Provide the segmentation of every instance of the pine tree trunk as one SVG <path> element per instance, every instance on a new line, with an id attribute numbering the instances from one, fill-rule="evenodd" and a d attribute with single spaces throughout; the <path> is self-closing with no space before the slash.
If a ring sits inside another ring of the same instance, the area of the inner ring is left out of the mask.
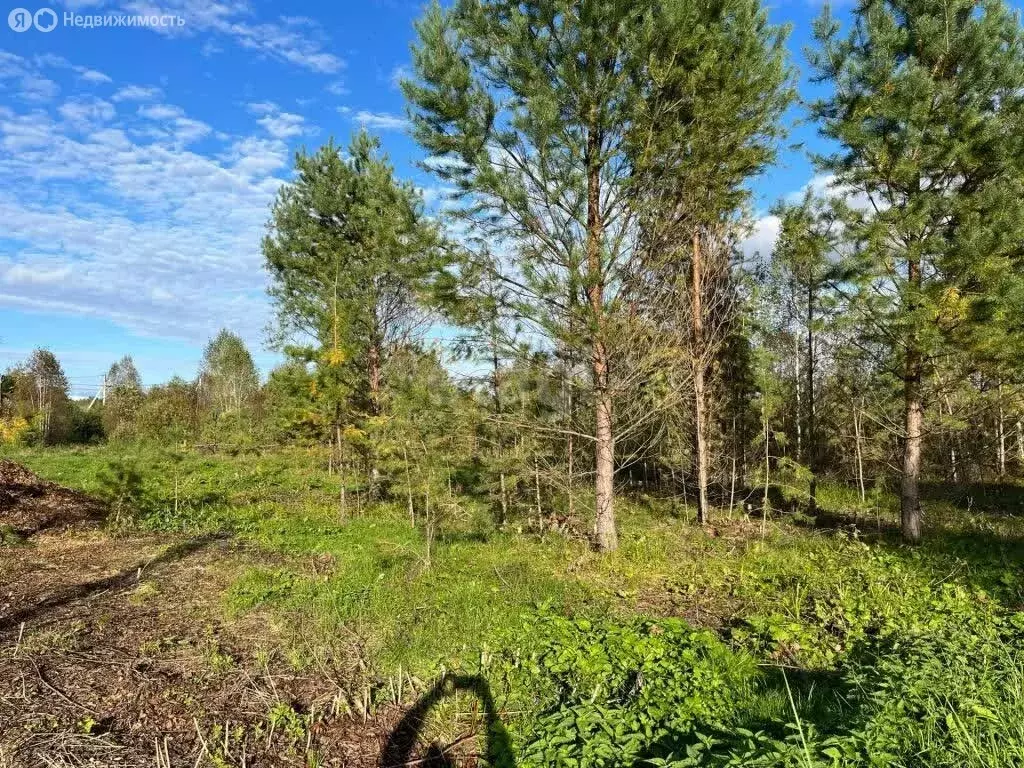
<path id="1" fill-rule="evenodd" d="M 336 444 L 338 453 L 338 467 L 340 491 L 339 495 L 340 514 L 343 519 L 347 516 L 346 490 L 346 480 L 344 472 L 343 450 L 342 429 L 340 424 L 336 424 L 335 429 Z"/>
<path id="2" fill-rule="evenodd" d="M 702 288 L 703 256 L 698 236 L 694 233 L 692 243 L 692 254 L 690 295 L 692 334 L 692 346 L 691 355 L 693 371 L 695 471 L 697 482 L 697 524 L 706 524 L 708 517 L 708 461 L 707 430 L 707 397 L 705 373 L 703 326 Z"/>
<path id="3" fill-rule="evenodd" d="M 817 478 L 817 442 L 815 418 L 815 379 L 814 332 L 813 328 L 814 316 L 814 296 L 815 288 L 813 280 L 809 276 L 807 295 L 807 389 L 808 410 L 807 415 L 807 460 L 810 474 L 808 511 L 813 515 L 817 512 L 816 500 Z"/>
<path id="4" fill-rule="evenodd" d="M 861 420 L 859 408 L 855 404 L 853 415 L 853 420 L 855 435 L 855 448 L 858 480 L 862 505 L 866 503 L 866 493 L 863 464 L 862 436 L 860 426 Z"/>
<path id="5" fill-rule="evenodd" d="M 573 373 L 575 366 L 574 355 L 570 352 L 567 358 L 568 400 L 566 412 L 568 419 L 567 448 L 567 480 L 566 484 L 567 492 L 567 512 L 569 520 L 573 520 L 575 516 L 574 497 L 574 474 L 575 470 L 574 461 L 575 442 L 573 431 L 576 421 L 576 400 L 574 396 L 574 388 Z"/>
<path id="6" fill-rule="evenodd" d="M 411 527 L 415 528 L 415 512 L 413 500 L 413 491 L 411 481 L 411 475 L 408 454 L 407 445 L 403 443 L 403 454 L 405 465 L 405 470 L 407 485 L 407 504 Z"/>
<path id="7" fill-rule="evenodd" d="M 956 449 L 957 441 L 955 433 L 950 435 L 949 440 L 949 445 L 950 467 L 952 482 L 955 484 L 959 483 L 959 466 L 957 450 Z M 948 395 L 946 395 L 945 400 L 948 414 L 952 420 L 954 413 L 952 404 Z"/>
<path id="8" fill-rule="evenodd" d="M 503 471 L 499 473 L 501 514 L 501 525 L 504 525 L 508 520 L 508 508 L 506 490 L 506 485 L 505 474 Z"/>
<path id="9" fill-rule="evenodd" d="M 597 401 L 596 448 L 596 504 L 597 508 L 596 529 L 597 543 L 600 551 L 614 551 L 618 545 L 613 506 L 613 485 L 614 445 L 612 429 L 612 407 L 610 395 L 605 391 L 598 393 Z"/>
<path id="10" fill-rule="evenodd" d="M 770 503 L 769 499 L 770 483 L 770 452 L 769 448 L 770 440 L 770 428 L 767 407 L 767 399 L 762 396 L 762 414 L 765 458 L 764 456 L 764 467 L 765 475 L 763 489 L 762 503 L 761 538 L 765 536 L 766 531 L 767 517 Z"/>
<path id="11" fill-rule="evenodd" d="M 796 447 L 795 460 L 799 463 L 803 458 L 804 454 L 802 420 L 803 413 L 802 390 L 801 351 L 800 349 L 799 334 L 794 333 L 794 354 L 795 376 L 795 399 L 796 405 L 794 418 L 796 434 Z"/>
<path id="12" fill-rule="evenodd" d="M 609 356 L 605 340 L 606 326 L 604 312 L 604 289 L 602 257 L 603 222 L 600 197 L 600 166 L 598 160 L 602 144 L 595 128 L 591 127 L 588 133 L 587 144 L 587 246 L 588 271 L 587 292 L 595 328 L 593 344 L 592 369 L 595 394 L 595 421 L 596 455 L 595 478 L 596 513 L 595 533 L 599 550 L 605 552 L 617 549 L 618 544 L 613 505 L 614 469 L 613 405 L 609 384 Z"/>
<path id="13" fill-rule="evenodd" d="M 535 501 L 538 520 L 538 527 L 542 535 L 545 529 L 542 505 L 541 494 L 539 464 L 536 453 L 533 458 L 534 468 L 535 492 Z"/>
<path id="14" fill-rule="evenodd" d="M 736 417 L 734 412 L 732 419 L 733 447 L 731 461 L 732 466 L 731 475 L 729 505 L 729 519 L 731 520 L 733 515 L 735 500 L 737 473 L 737 452 L 735 443 L 736 427 Z"/>
<path id="15" fill-rule="evenodd" d="M 921 354 L 916 345 L 916 340 L 911 339 L 908 345 L 904 386 L 905 392 L 905 437 L 901 491 L 901 529 L 904 540 L 910 543 L 919 543 L 921 538 L 921 514 L 919 488 L 923 437 L 922 432 L 923 425 L 922 386 L 922 369 Z"/>

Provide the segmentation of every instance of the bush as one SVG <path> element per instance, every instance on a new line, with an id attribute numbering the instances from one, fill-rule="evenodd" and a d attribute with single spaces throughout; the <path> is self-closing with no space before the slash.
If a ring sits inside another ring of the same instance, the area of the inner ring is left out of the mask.
<path id="1" fill-rule="evenodd" d="M 0 444 L 9 445 L 21 445 L 27 443 L 30 432 L 31 426 L 26 419 L 18 416 L 0 418 Z"/>
<path id="2" fill-rule="evenodd" d="M 102 415 L 99 411 L 87 411 L 80 408 L 74 408 L 71 413 L 71 421 L 69 437 L 69 442 L 76 444 L 91 444 L 100 442 L 105 436 Z"/>
<path id="3" fill-rule="evenodd" d="M 622 625 L 611 621 L 575 620 L 542 612 L 527 628 L 519 647 L 534 649 L 516 662 L 517 688 L 532 695 L 528 707 L 538 714 L 527 723 L 522 756 L 523 766 L 627 766 L 658 751 L 660 744 L 673 742 L 693 730 L 696 723 L 724 722 L 750 694 L 757 667 L 750 656 L 729 650 L 713 633 L 695 630 L 679 619 L 635 620 Z"/>

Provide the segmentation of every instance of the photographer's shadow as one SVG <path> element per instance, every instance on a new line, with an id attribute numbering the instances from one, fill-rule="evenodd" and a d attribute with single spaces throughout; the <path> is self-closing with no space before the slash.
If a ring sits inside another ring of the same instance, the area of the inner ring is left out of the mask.
<path id="1" fill-rule="evenodd" d="M 401 768 L 408 765 L 429 766 L 433 768 L 453 767 L 459 764 L 446 750 L 436 743 L 429 745 L 422 758 L 413 760 L 413 756 L 430 711 L 445 698 L 460 692 L 473 692 L 483 707 L 486 743 L 483 755 L 489 765 L 495 768 L 514 768 L 515 764 L 510 737 L 498 714 L 488 683 L 481 675 L 457 675 L 443 677 L 408 711 L 390 734 L 381 755 L 380 768 Z"/>

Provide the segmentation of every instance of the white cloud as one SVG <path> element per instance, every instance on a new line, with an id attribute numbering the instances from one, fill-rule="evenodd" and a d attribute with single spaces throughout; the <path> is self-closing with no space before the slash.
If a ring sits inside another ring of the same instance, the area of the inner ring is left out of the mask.
<path id="1" fill-rule="evenodd" d="M 17 263 L 7 269 L 3 274 L 3 283 L 11 285 L 43 285 L 61 282 L 70 276 L 72 269 L 70 265 L 66 264 L 58 266 L 48 266 L 44 263 Z"/>
<path id="2" fill-rule="evenodd" d="M 78 65 L 72 63 L 63 57 L 52 53 L 45 53 L 33 56 L 33 63 L 40 68 L 49 68 L 64 69 L 73 71 L 84 81 L 94 84 L 103 84 L 112 82 L 112 78 L 104 73 L 86 66 Z"/>
<path id="3" fill-rule="evenodd" d="M 112 78 L 105 74 L 96 70 L 84 68 L 79 71 L 79 76 L 84 80 L 91 83 L 108 83 L 112 82 Z"/>
<path id="4" fill-rule="evenodd" d="M 395 89 L 399 89 L 401 84 L 402 80 L 408 79 L 412 77 L 413 73 L 411 69 L 408 65 L 402 64 L 394 67 L 390 76 L 390 83 Z"/>
<path id="5" fill-rule="evenodd" d="M 420 187 L 418 190 L 423 199 L 424 204 L 426 208 L 432 210 L 436 208 L 443 210 L 452 207 L 452 197 L 457 191 L 455 188 L 446 186 L 431 186 L 427 187 Z"/>
<path id="6" fill-rule="evenodd" d="M 212 131 L 209 125 L 201 121 L 188 118 L 179 118 L 174 121 L 173 134 L 176 143 L 183 144 L 189 144 L 207 136 Z"/>
<path id="7" fill-rule="evenodd" d="M 257 122 L 273 137 L 277 139 L 286 139 L 305 134 L 311 130 L 305 125 L 305 118 L 300 115 L 281 111 L 279 106 L 271 101 L 250 102 L 247 106 L 248 111 L 261 117 Z"/>
<path id="8" fill-rule="evenodd" d="M 184 112 L 179 107 L 165 104 L 144 105 L 138 109 L 138 114 L 149 119 L 160 121 L 166 121 L 176 119 L 184 116 Z"/>
<path id="9" fill-rule="evenodd" d="M 149 101 L 157 98 L 162 95 L 161 89 L 154 87 L 146 87 L 134 85 L 129 85 L 118 90 L 111 98 L 114 102 L 129 101 Z"/>
<path id="10" fill-rule="evenodd" d="M 248 110 L 253 114 L 262 115 L 278 112 L 280 108 L 277 104 L 271 101 L 263 101 L 259 102 L 252 102 L 247 105 Z"/>
<path id="11" fill-rule="evenodd" d="M 5 91 L 11 92 L 17 99 L 37 103 L 51 102 L 56 97 L 60 90 L 57 84 L 42 74 L 37 64 L 17 55 L 4 51 L 0 51 L 0 92 Z"/>
<path id="12" fill-rule="evenodd" d="M 301 135 L 307 132 L 302 116 L 290 113 L 281 112 L 281 113 L 267 115 L 257 121 L 263 126 L 272 137 L 280 139 L 285 139 Z"/>
<path id="13" fill-rule="evenodd" d="M 745 260 L 752 261 L 758 258 L 765 259 L 770 258 L 781 228 L 781 221 L 776 215 L 764 215 L 755 220 L 749 233 L 740 243 L 740 250 L 744 256 Z"/>
<path id="14" fill-rule="evenodd" d="M 324 36 L 319 26 L 313 22 L 297 24 L 295 18 L 282 17 L 276 22 L 261 22 L 254 20 L 251 8 L 241 0 L 165 0 L 159 4 L 143 0 L 131 0 L 126 7 L 128 12 L 144 15 L 176 15 L 184 19 L 184 26 L 151 26 L 152 30 L 165 35 L 192 35 L 204 32 L 231 38 L 238 46 L 317 72 L 330 74 L 340 71 L 344 65 L 343 60 L 324 49 Z"/>
<path id="15" fill-rule="evenodd" d="M 201 121 L 186 117 L 184 112 L 179 106 L 160 103 L 144 105 L 138 108 L 137 114 L 157 124 L 144 128 L 143 134 L 152 138 L 163 138 L 168 139 L 179 145 L 186 145 L 208 136 L 212 130 L 209 125 Z"/>
<path id="16" fill-rule="evenodd" d="M 115 115 L 115 110 L 112 104 L 104 100 L 94 97 L 85 96 L 67 101 L 58 108 L 59 114 L 66 120 L 74 125 L 84 127 L 109 122 Z"/>
<path id="17" fill-rule="evenodd" d="M 403 117 L 387 113 L 377 113 L 364 110 L 361 110 L 355 113 L 354 119 L 365 127 L 380 130 L 404 130 L 409 126 L 409 122 Z"/>
<path id="18" fill-rule="evenodd" d="M 171 104 L 142 105 L 142 115 L 132 111 L 118 113 L 109 102 L 83 95 L 46 109 L 31 105 L 0 107 L 0 218 L 0 306 L 105 318 L 136 332 L 200 343 L 229 321 L 256 348 L 269 317 L 260 244 L 271 203 L 282 181 L 278 174 L 288 165 L 288 144 L 253 123 L 253 135 L 223 135 Z M 188 143 L 204 136 L 212 148 L 207 155 L 188 148 Z M 129 91 L 119 101 L 137 100 L 145 94 Z"/>

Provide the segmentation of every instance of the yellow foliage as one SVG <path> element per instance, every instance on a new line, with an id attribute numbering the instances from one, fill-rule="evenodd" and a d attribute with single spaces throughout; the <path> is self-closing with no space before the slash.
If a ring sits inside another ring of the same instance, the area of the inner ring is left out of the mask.
<path id="1" fill-rule="evenodd" d="M 947 326 L 963 321 L 967 317 L 968 303 L 956 287 L 950 286 L 945 289 L 938 303 L 936 314 L 940 323 Z"/>
<path id="2" fill-rule="evenodd" d="M 16 444 L 20 442 L 31 426 L 28 421 L 21 417 L 5 417 L 0 419 L 0 444 Z"/>
<path id="3" fill-rule="evenodd" d="M 355 441 L 363 439 L 366 436 L 364 431 L 352 425 L 349 425 L 343 428 L 343 435 L 346 440 Z"/>
<path id="4" fill-rule="evenodd" d="M 337 366 L 342 364 L 346 358 L 345 353 L 336 347 L 324 351 L 321 357 L 321 361 L 328 366 Z"/>

